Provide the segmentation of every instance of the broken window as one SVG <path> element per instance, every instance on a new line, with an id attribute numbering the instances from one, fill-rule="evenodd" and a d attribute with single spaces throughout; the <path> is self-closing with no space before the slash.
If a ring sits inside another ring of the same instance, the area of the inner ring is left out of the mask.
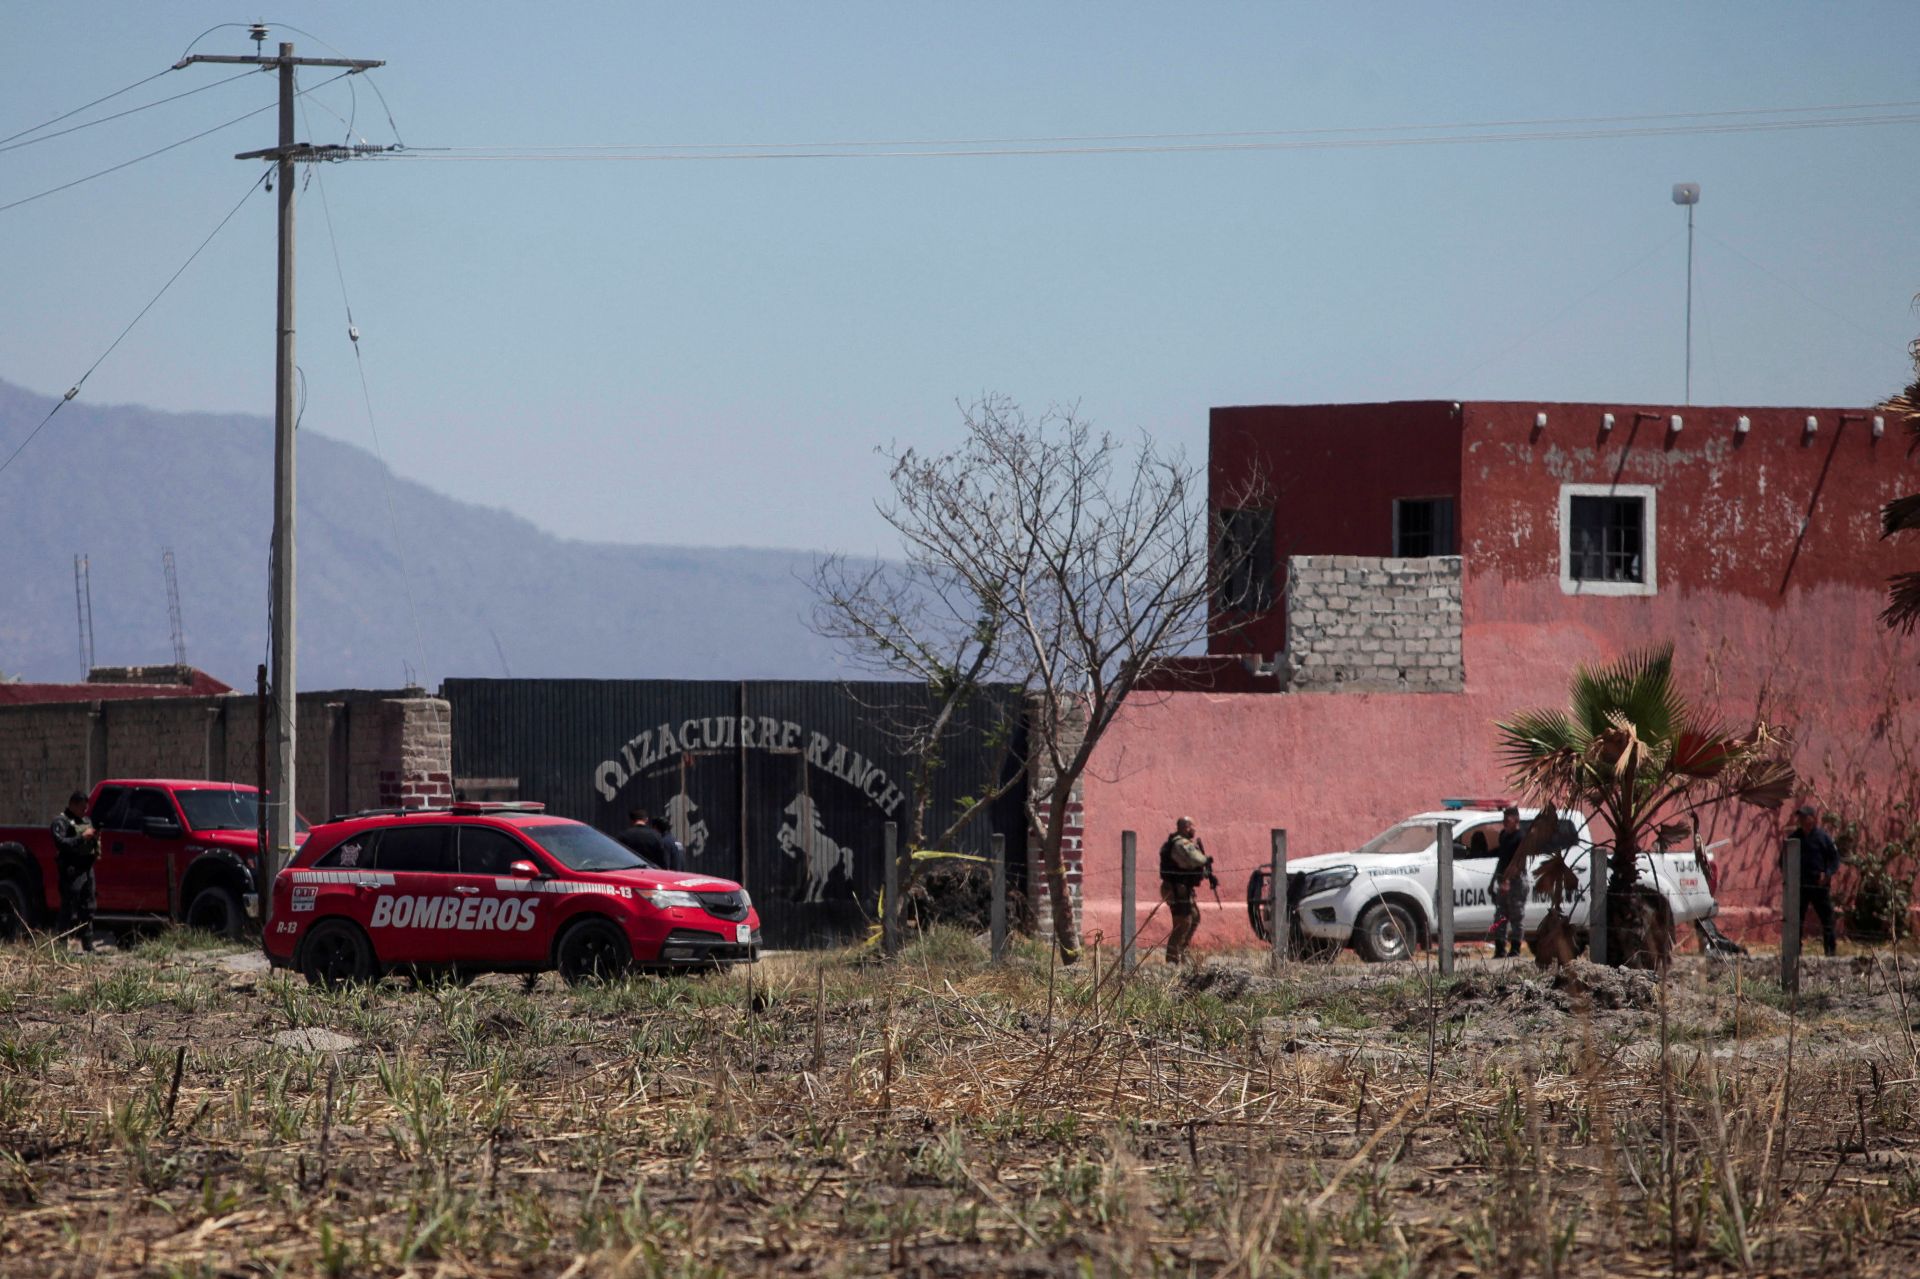
<path id="1" fill-rule="evenodd" d="M 1453 555 L 1457 553 L 1455 529 L 1455 503 L 1451 497 L 1396 499 L 1394 503 L 1394 557 L 1415 558 Z"/>
<path id="2" fill-rule="evenodd" d="M 1645 500 L 1636 496 L 1595 496 L 1575 495 L 1570 498 L 1568 557 L 1569 577 L 1578 582 L 1642 583 L 1646 581 L 1643 557 L 1645 538 Z"/>
<path id="3" fill-rule="evenodd" d="M 1218 557 L 1215 566 L 1218 577 L 1217 606 L 1221 612 L 1258 613 L 1267 611 L 1273 604 L 1274 548 L 1274 511 L 1270 508 L 1230 508 L 1219 511 Z"/>

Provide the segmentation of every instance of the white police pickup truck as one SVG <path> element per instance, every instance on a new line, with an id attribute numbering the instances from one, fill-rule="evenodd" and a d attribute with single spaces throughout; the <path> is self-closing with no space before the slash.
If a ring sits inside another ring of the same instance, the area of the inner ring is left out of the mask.
<path id="1" fill-rule="evenodd" d="M 1453 807 L 1413 815 L 1350 852 L 1321 854 L 1288 861 L 1288 896 L 1296 934 L 1309 949 L 1333 950 L 1350 944 L 1363 959 L 1376 963 L 1407 958 L 1412 947 L 1436 937 L 1437 824 L 1445 820 L 1453 826 L 1454 929 L 1458 941 L 1489 936 L 1496 914 L 1492 877 L 1502 818 L 1499 804 L 1485 807 Z M 1712 916 L 1718 908 L 1692 851 L 1641 853 L 1641 880 L 1661 892 L 1671 907 L 1676 925 Z M 1572 812 L 1561 817 L 1560 840 L 1581 887 L 1568 905 L 1569 923 L 1583 936 L 1588 915 L 1589 859 L 1592 850 L 1586 815 Z M 1549 912 L 1548 898 L 1530 890 L 1523 923 L 1530 933 Z M 1543 855 L 1529 859 L 1528 883 L 1546 859 Z M 1539 810 L 1521 808 L 1523 830 Z"/>

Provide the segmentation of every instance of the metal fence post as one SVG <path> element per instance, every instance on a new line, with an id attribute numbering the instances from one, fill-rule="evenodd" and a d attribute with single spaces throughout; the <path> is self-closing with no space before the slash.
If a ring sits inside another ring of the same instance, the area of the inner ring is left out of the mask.
<path id="1" fill-rule="evenodd" d="M 1271 842 L 1269 876 L 1269 889 L 1271 896 L 1270 926 L 1272 947 L 1270 961 L 1276 969 L 1284 962 L 1289 949 L 1291 924 L 1287 876 L 1287 834 L 1284 828 L 1275 828 L 1270 831 Z"/>
<path id="2" fill-rule="evenodd" d="M 1608 867 L 1606 858 L 1598 848 L 1590 844 L 1588 848 L 1589 866 L 1589 906 L 1588 911 L 1589 957 L 1593 963 L 1603 965 L 1608 962 L 1607 926 Z"/>
<path id="3" fill-rule="evenodd" d="M 1450 820 L 1436 823 L 1437 878 L 1436 887 L 1437 939 L 1439 971 L 1444 976 L 1454 971 L 1454 889 L 1453 824 Z"/>
<path id="4" fill-rule="evenodd" d="M 1781 941 L 1781 987 L 1788 992 L 1797 991 L 1804 905 L 1802 899 L 1801 870 L 1801 840 L 1796 836 L 1785 839 L 1783 847 L 1783 917 Z"/>
<path id="5" fill-rule="evenodd" d="M 884 824 L 883 846 L 884 864 L 883 877 L 882 950 L 885 955 L 891 957 L 898 952 L 900 945 L 900 888 L 897 850 L 898 836 L 897 823 L 890 821 Z"/>
<path id="6" fill-rule="evenodd" d="M 1122 879 L 1121 951 L 1120 962 L 1123 975 L 1131 971 L 1136 962 L 1136 867 L 1137 841 L 1135 831 L 1122 831 L 1121 875 Z"/>
<path id="7" fill-rule="evenodd" d="M 991 860 L 990 953 L 992 962 L 998 964 L 1005 960 L 1007 932 L 1006 861 L 1005 836 L 999 832 L 990 836 Z"/>

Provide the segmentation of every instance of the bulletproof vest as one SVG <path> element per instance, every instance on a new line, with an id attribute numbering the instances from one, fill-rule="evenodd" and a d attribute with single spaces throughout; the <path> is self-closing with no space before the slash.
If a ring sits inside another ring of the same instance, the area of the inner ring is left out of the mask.
<path id="1" fill-rule="evenodd" d="M 1176 841 L 1182 838 L 1176 834 L 1169 836 L 1160 848 L 1160 874 L 1163 880 L 1197 882 L 1204 877 L 1204 871 L 1200 869 L 1189 869 L 1178 865 L 1173 855 Z M 1197 841 L 1195 847 L 1198 852 Z"/>

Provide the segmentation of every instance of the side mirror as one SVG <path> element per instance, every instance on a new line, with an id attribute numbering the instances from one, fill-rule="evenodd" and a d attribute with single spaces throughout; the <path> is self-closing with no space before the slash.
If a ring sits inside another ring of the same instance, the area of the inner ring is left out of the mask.
<path id="1" fill-rule="evenodd" d="M 145 833 L 154 838 L 167 839 L 181 838 L 184 830 L 178 822 L 166 817 L 149 817 L 144 819 Z"/>
<path id="2" fill-rule="evenodd" d="M 516 877 L 530 879 L 538 879 L 546 877 L 542 871 L 532 862 L 528 860 L 514 860 L 509 867 L 509 873 Z"/>

